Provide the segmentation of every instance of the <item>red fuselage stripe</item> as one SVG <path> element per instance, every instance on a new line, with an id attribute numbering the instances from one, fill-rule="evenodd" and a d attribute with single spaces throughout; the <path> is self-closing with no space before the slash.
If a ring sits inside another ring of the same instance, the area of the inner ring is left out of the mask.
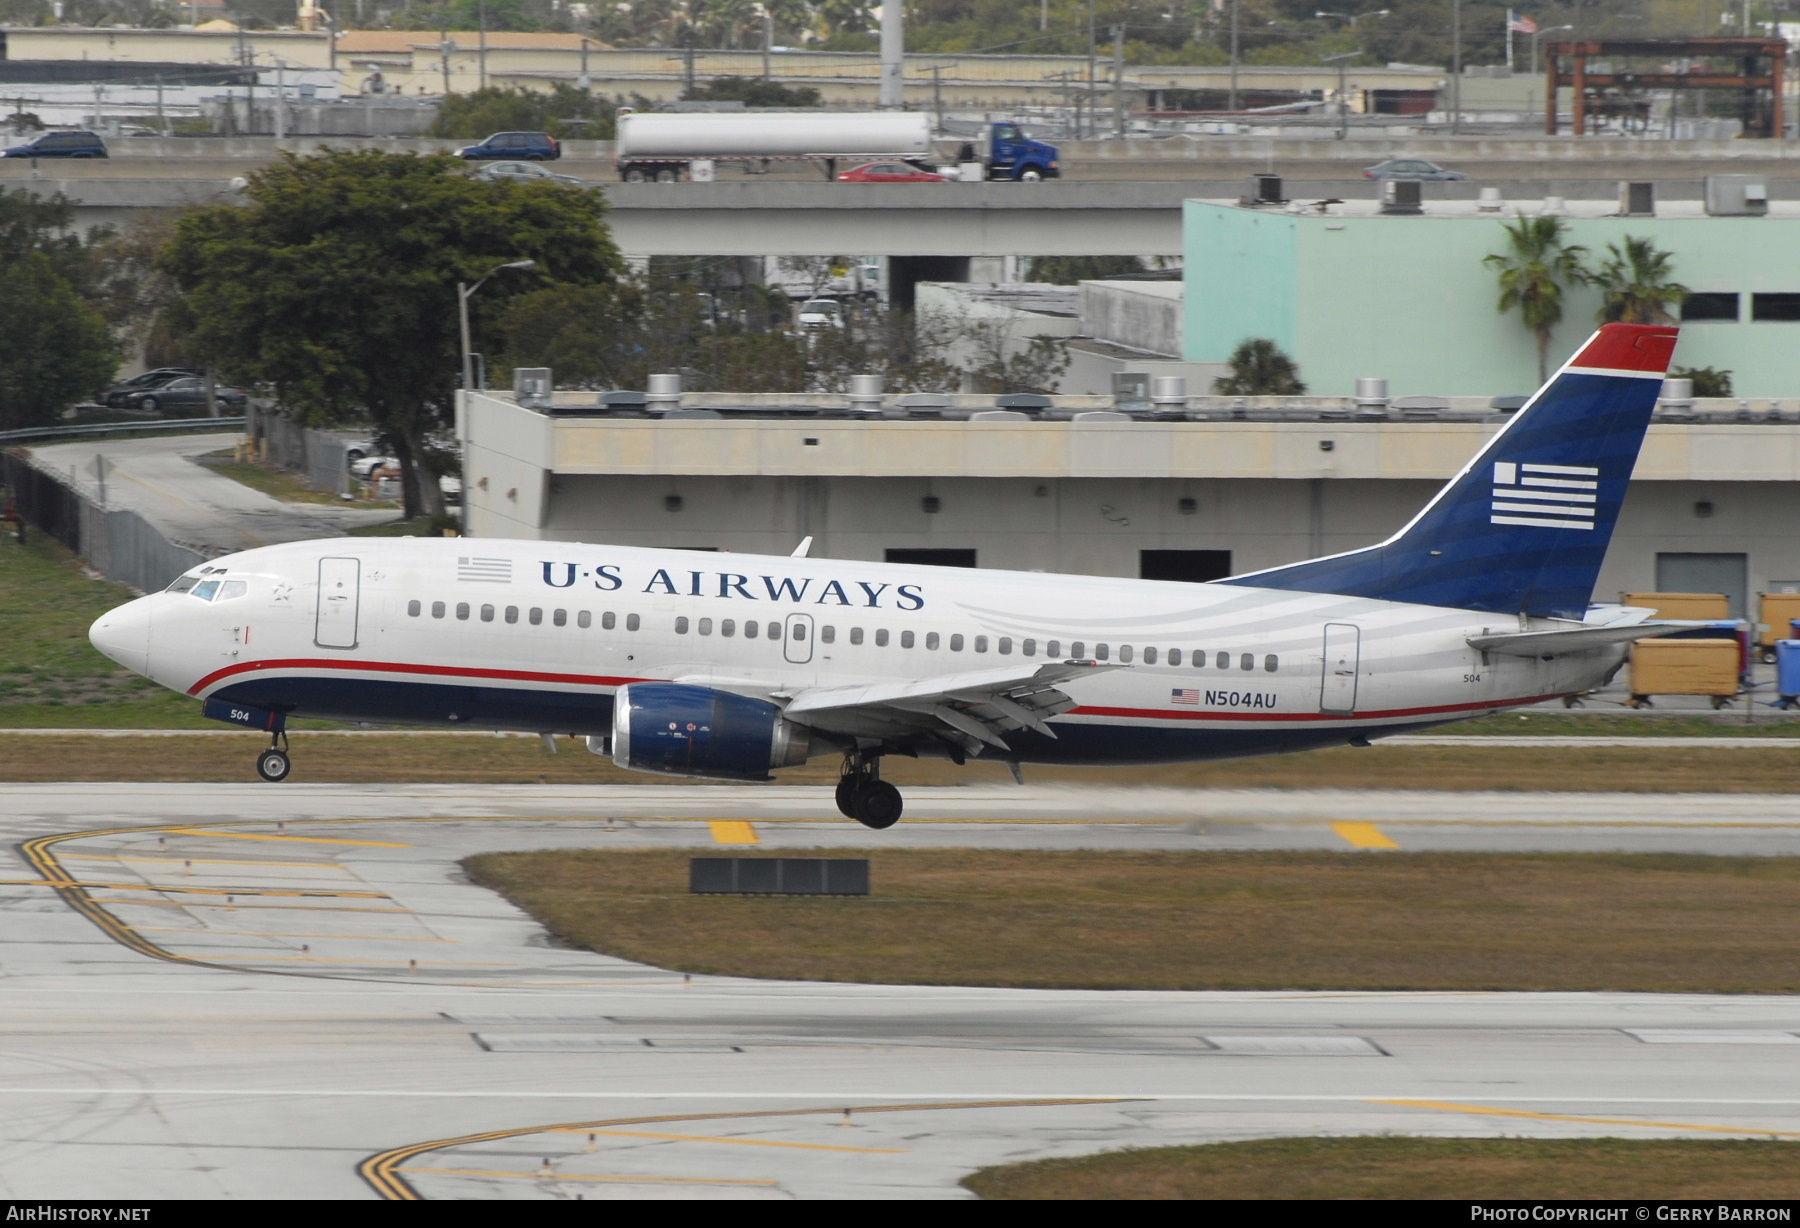
<path id="1" fill-rule="evenodd" d="M 566 684 L 585 686 L 616 687 L 651 679 L 566 674 L 530 671 L 329 659 L 287 659 L 233 664 L 208 674 L 187 691 L 194 696 L 216 683 L 230 677 L 263 670 L 311 670 L 354 671 L 484 680 Z M 1063 715 L 1175 721 L 1318 722 L 1399 718 L 1475 711 L 1532 704 L 1559 697 L 1554 694 L 1415 708 L 1355 712 L 1342 717 L 1320 712 L 1285 713 L 1216 711 L 1174 711 L 1102 706 L 1078 706 Z"/>

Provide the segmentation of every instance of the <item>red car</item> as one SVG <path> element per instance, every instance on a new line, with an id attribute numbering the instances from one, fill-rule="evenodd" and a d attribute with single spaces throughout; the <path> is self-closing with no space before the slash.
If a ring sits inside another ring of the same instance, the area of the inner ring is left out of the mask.
<path id="1" fill-rule="evenodd" d="M 865 165 L 843 173 L 838 176 L 840 182 L 877 183 L 907 183 L 948 182 L 946 177 L 903 162 L 882 162 Z"/>

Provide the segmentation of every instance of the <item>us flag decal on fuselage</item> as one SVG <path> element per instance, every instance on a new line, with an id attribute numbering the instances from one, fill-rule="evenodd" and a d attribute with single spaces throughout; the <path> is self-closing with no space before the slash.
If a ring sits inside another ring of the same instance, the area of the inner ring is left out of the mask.
<path id="1" fill-rule="evenodd" d="M 1592 530 L 1596 513 L 1598 469 L 1590 467 L 1506 462 L 1495 462 L 1490 524 Z"/>
<path id="2" fill-rule="evenodd" d="M 1197 689 L 1178 689 L 1172 689 L 1170 702 L 1174 704 L 1198 706 L 1200 693 Z"/>

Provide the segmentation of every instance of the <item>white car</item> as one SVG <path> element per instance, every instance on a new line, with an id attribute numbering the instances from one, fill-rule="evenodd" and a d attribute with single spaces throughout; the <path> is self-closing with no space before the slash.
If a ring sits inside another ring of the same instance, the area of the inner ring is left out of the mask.
<path id="1" fill-rule="evenodd" d="M 810 299 L 801 304 L 798 315 L 798 322 L 802 328 L 843 327 L 844 323 L 842 304 L 833 299 Z"/>

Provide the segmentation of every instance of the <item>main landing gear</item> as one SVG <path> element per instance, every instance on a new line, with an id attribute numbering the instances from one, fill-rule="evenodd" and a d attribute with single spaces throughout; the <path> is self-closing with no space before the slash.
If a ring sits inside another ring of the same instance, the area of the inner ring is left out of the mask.
<path id="1" fill-rule="evenodd" d="M 285 731 L 273 733 L 271 745 L 258 755 L 256 766 L 259 776 L 265 781 L 272 783 L 279 782 L 287 778 L 291 771 L 291 760 L 287 751 L 288 745 Z"/>
<path id="2" fill-rule="evenodd" d="M 879 756 L 846 756 L 842 775 L 836 789 L 836 801 L 840 812 L 870 828 L 880 830 L 893 826 L 902 815 L 903 799 L 895 787 L 879 778 Z"/>

